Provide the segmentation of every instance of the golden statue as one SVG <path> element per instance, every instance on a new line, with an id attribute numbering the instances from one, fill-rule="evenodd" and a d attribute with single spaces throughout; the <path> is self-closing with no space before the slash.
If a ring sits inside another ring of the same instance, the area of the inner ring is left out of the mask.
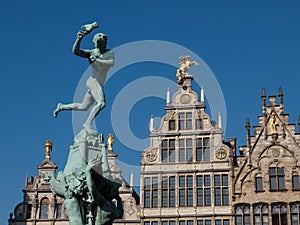
<path id="1" fill-rule="evenodd" d="M 50 141 L 46 140 L 45 147 L 45 153 L 46 159 L 50 159 L 51 151 L 52 151 L 52 147 L 53 145 L 51 139 Z"/>
<path id="2" fill-rule="evenodd" d="M 270 126 L 271 134 L 278 134 L 278 130 L 277 129 L 278 123 L 276 121 L 276 117 L 274 112 L 273 111 L 270 117 L 270 121 L 269 119 Z"/>
<path id="3" fill-rule="evenodd" d="M 191 56 L 181 56 L 179 57 L 180 61 L 180 66 L 177 70 L 176 76 L 178 85 L 183 83 L 183 79 L 190 74 L 186 73 L 188 72 L 186 71 L 194 65 L 198 65 L 200 64 L 195 61 L 192 61 L 190 60 Z"/>
<path id="4" fill-rule="evenodd" d="M 108 150 L 111 151 L 112 151 L 112 147 L 114 142 L 114 138 L 112 134 L 109 134 L 108 139 L 107 137 Z"/>

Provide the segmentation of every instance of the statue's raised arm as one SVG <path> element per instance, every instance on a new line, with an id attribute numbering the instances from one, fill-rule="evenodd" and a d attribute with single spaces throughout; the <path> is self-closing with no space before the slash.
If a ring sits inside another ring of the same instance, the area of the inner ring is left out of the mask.
<path id="1" fill-rule="evenodd" d="M 80 48 L 80 44 L 83 37 L 88 34 L 93 30 L 96 28 L 100 27 L 99 26 L 97 22 L 95 22 L 91 24 L 87 24 L 81 27 L 81 29 L 77 34 L 77 36 L 75 42 L 73 46 L 72 52 L 76 55 L 85 58 L 89 58 L 89 55 L 90 51 L 88 50 L 81 50 Z"/>

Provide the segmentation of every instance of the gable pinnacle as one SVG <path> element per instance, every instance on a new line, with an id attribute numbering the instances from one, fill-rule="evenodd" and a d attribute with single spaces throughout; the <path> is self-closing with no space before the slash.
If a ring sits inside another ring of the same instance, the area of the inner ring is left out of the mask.
<path id="1" fill-rule="evenodd" d="M 298 115 L 298 127 L 300 133 L 300 115 Z"/>
<path id="2" fill-rule="evenodd" d="M 261 97 L 262 99 L 262 103 L 263 107 L 266 107 L 266 95 L 265 88 L 262 88 L 262 93 Z"/>
<path id="3" fill-rule="evenodd" d="M 246 132 L 247 140 L 247 144 L 250 150 L 251 146 L 251 142 L 250 127 L 250 121 L 248 117 L 246 120 L 246 126 L 245 124 Z"/>
<path id="4" fill-rule="evenodd" d="M 280 100 L 280 104 L 283 105 L 283 101 L 284 99 L 283 98 L 284 96 L 282 87 L 279 87 L 279 92 L 278 96 Z"/>

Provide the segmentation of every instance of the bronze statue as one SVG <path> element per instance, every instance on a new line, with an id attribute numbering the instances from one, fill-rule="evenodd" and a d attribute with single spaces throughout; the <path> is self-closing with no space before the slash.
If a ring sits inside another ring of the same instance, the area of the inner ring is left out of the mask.
<path id="1" fill-rule="evenodd" d="M 55 118 L 59 112 L 64 110 L 87 111 L 96 101 L 96 105 L 92 108 L 88 117 L 86 121 L 83 126 L 88 130 L 92 130 L 91 125 L 93 121 L 98 114 L 105 106 L 105 97 L 102 88 L 106 79 L 106 75 L 108 71 L 114 64 L 114 52 L 106 48 L 108 39 L 107 35 L 103 33 L 99 33 L 94 36 L 93 41 L 95 45 L 95 49 L 89 50 L 84 50 L 80 49 L 80 44 L 83 37 L 90 33 L 94 29 L 98 27 L 98 25 L 96 22 L 82 26 L 81 30 L 77 33 L 77 37 L 73 46 L 73 54 L 85 58 L 87 58 L 92 68 L 92 74 L 88 79 L 86 83 L 87 91 L 82 102 L 78 103 L 65 104 L 59 103 L 53 113 Z"/>

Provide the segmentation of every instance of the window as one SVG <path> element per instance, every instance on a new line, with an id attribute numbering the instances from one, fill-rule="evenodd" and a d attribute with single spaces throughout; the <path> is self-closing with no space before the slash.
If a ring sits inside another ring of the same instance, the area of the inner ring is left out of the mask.
<path id="1" fill-rule="evenodd" d="M 26 218 L 26 219 L 30 219 L 31 218 L 32 210 L 32 204 L 27 204 Z"/>
<path id="2" fill-rule="evenodd" d="M 222 220 L 215 220 L 215 225 L 222 225 Z"/>
<path id="3" fill-rule="evenodd" d="M 229 225 L 229 219 L 223 219 L 225 220 L 217 219 L 215 221 L 215 225 Z"/>
<path id="4" fill-rule="evenodd" d="M 197 225 L 203 225 L 203 220 L 197 220 Z"/>
<path id="5" fill-rule="evenodd" d="M 192 128 L 192 112 L 182 112 L 184 113 L 179 113 L 179 127 L 178 125 L 179 130 L 191 130 Z"/>
<path id="6" fill-rule="evenodd" d="M 158 225 L 158 221 L 153 221 L 152 220 L 151 225 Z"/>
<path id="7" fill-rule="evenodd" d="M 205 220 L 205 225 L 211 225 L 211 220 Z"/>
<path id="8" fill-rule="evenodd" d="M 56 207 L 56 219 L 58 219 L 62 218 L 62 204 L 57 204 Z"/>
<path id="9" fill-rule="evenodd" d="M 203 188 L 204 190 L 203 185 L 203 177 L 202 175 L 198 175 L 197 178 L 196 182 L 197 188 L 197 206 L 203 206 Z"/>
<path id="10" fill-rule="evenodd" d="M 222 174 L 224 175 L 214 175 L 214 189 L 215 205 L 218 206 L 225 205 L 229 205 L 229 201 L 228 182 L 228 175 L 226 174 Z"/>
<path id="11" fill-rule="evenodd" d="M 296 203 L 291 203 L 290 207 L 291 217 L 291 225 L 299 225 L 300 223 L 300 202 Z"/>
<path id="12" fill-rule="evenodd" d="M 224 219 L 223 221 L 223 225 L 229 225 L 230 223 L 229 224 L 229 219 Z"/>
<path id="13" fill-rule="evenodd" d="M 175 162 L 175 139 L 169 139 L 167 140 L 163 140 L 162 143 L 162 162 Z"/>
<path id="14" fill-rule="evenodd" d="M 152 177 L 152 206 L 153 208 L 158 207 L 158 178 L 156 177 Z"/>
<path id="15" fill-rule="evenodd" d="M 170 177 L 169 180 L 169 206 L 171 207 L 175 207 L 175 177 Z"/>
<path id="16" fill-rule="evenodd" d="M 256 191 L 262 191 L 263 190 L 263 186 L 262 177 L 261 176 L 257 176 L 255 179 L 256 189 Z"/>
<path id="17" fill-rule="evenodd" d="M 165 225 L 175 225 L 175 221 L 162 221 L 162 223 L 160 224 Z"/>
<path id="18" fill-rule="evenodd" d="M 211 220 L 197 220 L 197 225 L 211 225 Z"/>
<path id="19" fill-rule="evenodd" d="M 41 200 L 40 211 L 40 219 L 48 219 L 49 209 L 49 200 L 48 198 L 44 198 Z"/>
<path id="20" fill-rule="evenodd" d="M 161 206 L 164 207 L 168 207 L 168 186 L 169 188 L 168 183 L 168 177 L 162 177 L 162 190 L 161 195 L 162 193 L 161 200 Z"/>
<path id="21" fill-rule="evenodd" d="M 189 220 L 185 221 L 186 220 L 180 220 L 179 223 L 179 225 L 193 225 L 194 223 L 194 221 L 193 220 Z"/>
<path id="22" fill-rule="evenodd" d="M 175 205 L 175 177 L 162 177 L 162 184 L 161 201 L 161 206 L 164 207 L 174 207 Z"/>
<path id="23" fill-rule="evenodd" d="M 284 174 L 284 168 L 282 167 L 270 167 L 269 170 L 270 188 L 270 190 L 283 190 L 285 189 Z"/>
<path id="24" fill-rule="evenodd" d="M 254 225 L 267 225 L 269 224 L 268 219 L 269 215 L 268 210 L 268 205 L 266 204 L 257 204 L 259 205 L 254 205 L 253 209 L 254 219 Z"/>
<path id="25" fill-rule="evenodd" d="M 235 224 L 238 225 L 250 225 L 250 205 L 246 204 L 244 205 L 239 205 L 235 206 Z"/>
<path id="26" fill-rule="evenodd" d="M 287 207 L 285 203 L 277 203 L 272 205 L 272 225 L 287 225 Z"/>
<path id="27" fill-rule="evenodd" d="M 192 162 L 193 160 L 193 154 L 192 139 L 190 138 L 186 139 L 180 139 L 179 142 L 179 162 Z"/>
<path id="28" fill-rule="evenodd" d="M 150 222 L 148 221 L 144 221 L 144 225 L 150 225 Z"/>
<path id="29" fill-rule="evenodd" d="M 210 206 L 211 204 L 211 188 L 210 175 L 198 175 L 196 178 L 196 185 L 197 191 L 196 189 L 197 197 L 197 206 Z"/>
<path id="30" fill-rule="evenodd" d="M 175 124 L 175 120 L 169 120 L 169 130 L 176 130 Z"/>
<path id="31" fill-rule="evenodd" d="M 150 208 L 150 189 L 151 179 L 150 177 L 146 177 L 145 179 L 144 177 L 144 207 L 149 208 Z"/>
<path id="32" fill-rule="evenodd" d="M 158 178 L 156 177 L 151 177 L 153 178 L 147 177 L 145 177 L 144 180 L 144 207 L 146 208 L 150 208 L 150 207 L 154 208 L 158 207 Z"/>
<path id="33" fill-rule="evenodd" d="M 191 175 L 187 175 L 189 176 L 179 176 L 179 206 L 193 206 L 193 176 Z"/>
<path id="34" fill-rule="evenodd" d="M 197 119 L 195 120 L 196 130 L 200 130 L 203 129 L 203 124 L 202 119 Z"/>
<path id="35" fill-rule="evenodd" d="M 197 138 L 196 141 L 196 161 L 210 161 L 210 143 L 209 138 Z"/>
<path id="36" fill-rule="evenodd" d="M 297 175 L 293 175 L 292 178 L 292 187 L 295 191 L 296 190 L 300 189 L 299 178 L 299 176 Z"/>

